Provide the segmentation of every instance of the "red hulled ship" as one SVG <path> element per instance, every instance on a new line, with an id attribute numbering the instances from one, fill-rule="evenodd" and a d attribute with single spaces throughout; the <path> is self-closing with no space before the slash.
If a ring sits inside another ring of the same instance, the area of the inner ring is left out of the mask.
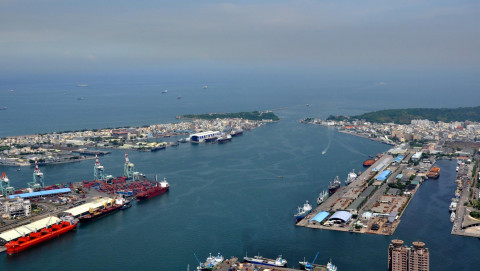
<path id="1" fill-rule="evenodd" d="M 148 199 L 157 196 L 166 192 L 169 190 L 169 184 L 166 180 L 165 178 L 160 182 L 159 182 L 155 180 L 155 185 L 142 191 L 137 194 L 137 201 L 140 201 Z"/>
<path id="2" fill-rule="evenodd" d="M 77 227 L 78 221 L 73 219 L 72 217 L 65 217 L 59 221 L 49 226 L 47 226 L 37 231 L 31 232 L 27 235 L 22 236 L 5 244 L 5 246 L 9 255 L 21 252 L 29 248 L 40 244 L 48 240 L 68 232 Z M 51 223 L 45 224 L 47 225 Z"/>

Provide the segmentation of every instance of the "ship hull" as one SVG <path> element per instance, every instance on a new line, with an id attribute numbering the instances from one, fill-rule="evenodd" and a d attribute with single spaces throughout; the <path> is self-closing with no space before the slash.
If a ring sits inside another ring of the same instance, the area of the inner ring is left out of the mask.
<path id="1" fill-rule="evenodd" d="M 114 206 L 104 209 L 100 210 L 98 214 L 90 214 L 80 217 L 79 220 L 82 223 L 87 223 L 105 216 L 113 213 L 119 210 L 124 205 L 114 205 Z"/>
<path id="2" fill-rule="evenodd" d="M 17 241 L 10 242 L 5 245 L 7 248 L 7 254 L 11 255 L 17 253 L 21 252 L 28 249 L 32 247 L 40 244 L 58 236 L 68 232 L 72 230 L 76 227 L 78 223 L 74 223 L 76 224 L 70 224 L 66 226 L 54 231 L 51 229 L 48 230 L 52 230 L 46 234 L 24 242 L 20 244 L 15 244 L 13 243 Z"/>
<path id="3" fill-rule="evenodd" d="M 335 187 L 329 187 L 329 194 L 331 195 L 335 193 L 340 187 L 341 186 L 337 186 Z"/>
<path id="4" fill-rule="evenodd" d="M 300 215 L 295 215 L 295 218 L 298 223 L 300 221 L 307 216 L 310 212 L 305 213 Z"/>
<path id="5" fill-rule="evenodd" d="M 271 259 L 265 259 L 267 258 L 261 259 L 257 259 L 248 257 L 244 257 L 244 259 L 247 263 L 248 262 L 261 265 L 279 267 L 284 267 L 287 265 L 285 264 L 281 265 L 279 264 L 275 264 L 275 260 Z"/>
<path id="6" fill-rule="evenodd" d="M 141 201 L 149 199 L 155 197 L 164 193 L 168 191 L 169 189 L 169 187 L 164 187 L 162 188 L 151 191 L 151 190 L 137 194 L 137 201 Z"/>

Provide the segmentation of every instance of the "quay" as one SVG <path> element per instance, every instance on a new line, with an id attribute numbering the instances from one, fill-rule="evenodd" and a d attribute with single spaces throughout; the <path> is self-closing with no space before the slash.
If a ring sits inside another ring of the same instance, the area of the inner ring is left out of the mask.
<path id="1" fill-rule="evenodd" d="M 222 263 L 214 270 L 219 271 L 297 271 L 302 269 L 297 269 L 285 267 L 280 267 L 268 266 L 250 263 L 241 263 L 237 257 L 232 257 L 231 259 L 227 259 Z M 325 266 L 315 264 L 313 270 L 314 271 L 333 271 L 337 270 L 336 267 L 329 269 Z"/>
<path id="2" fill-rule="evenodd" d="M 400 222 L 401 216 L 423 181 L 428 171 L 435 161 L 431 159 L 425 159 L 416 166 L 409 166 L 410 160 L 415 152 L 405 147 L 403 154 L 395 157 L 390 153 L 396 149 L 391 150 L 382 156 L 347 186 L 340 187 L 337 191 L 318 206 L 308 215 L 295 225 L 309 228 L 341 231 L 345 232 L 366 233 L 385 235 L 393 235 Z"/>

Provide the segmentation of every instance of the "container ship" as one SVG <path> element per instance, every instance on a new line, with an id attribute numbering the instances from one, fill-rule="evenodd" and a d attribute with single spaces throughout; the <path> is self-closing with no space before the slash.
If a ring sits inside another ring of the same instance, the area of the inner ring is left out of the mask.
<path id="1" fill-rule="evenodd" d="M 428 173 L 426 174 L 429 179 L 437 179 L 439 177 L 440 173 L 440 168 L 435 166 L 436 167 L 432 167 Z"/>
<path id="2" fill-rule="evenodd" d="M 167 182 L 165 178 L 160 182 L 157 181 L 157 178 L 155 178 L 155 185 L 137 194 L 137 201 L 140 201 L 152 198 L 164 193 L 168 191 L 169 189 L 169 183 Z"/>
<path id="3" fill-rule="evenodd" d="M 330 195 L 334 194 L 340 187 L 341 186 L 341 182 L 338 176 L 336 176 L 332 182 L 331 181 L 329 187 L 328 185 L 329 193 Z"/>
<path id="4" fill-rule="evenodd" d="M 106 203 L 104 204 L 104 208 L 102 209 L 90 209 L 88 214 L 87 214 L 78 218 L 81 223 L 86 223 L 113 213 L 119 210 L 123 207 L 125 203 L 125 200 L 122 196 L 111 201 L 110 204 Z"/>
<path id="5" fill-rule="evenodd" d="M 266 258 L 263 257 L 258 255 L 259 256 L 249 257 L 245 256 L 244 259 L 244 261 L 256 264 L 264 265 L 269 266 L 281 267 L 285 267 L 287 265 L 287 261 L 284 259 L 283 259 L 281 255 L 277 258 L 275 260 Z"/>
<path id="6" fill-rule="evenodd" d="M 28 249 L 32 247 L 40 244 L 53 238 L 68 232 L 76 228 L 78 221 L 70 216 L 66 216 L 61 219 L 54 217 L 48 217 L 39 221 L 12 230 L 10 231 L 15 231 L 6 235 L 21 235 L 13 240 L 12 240 L 5 244 L 5 246 L 7 249 L 7 254 L 11 255 Z M 34 227 L 39 225 L 43 225 L 41 229 L 36 231 L 32 231 L 31 229 L 37 229 Z M 31 231 L 28 234 L 21 230 L 24 228 L 28 231 Z"/>
<path id="7" fill-rule="evenodd" d="M 298 207 L 298 212 L 294 215 L 296 219 L 297 223 L 298 222 L 301 220 L 311 212 L 312 208 L 312 207 L 307 200 L 303 207 Z"/>

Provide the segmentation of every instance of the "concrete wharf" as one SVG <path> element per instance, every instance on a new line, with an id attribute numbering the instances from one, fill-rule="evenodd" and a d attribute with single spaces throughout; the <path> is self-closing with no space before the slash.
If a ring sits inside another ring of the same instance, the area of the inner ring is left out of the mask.
<path id="1" fill-rule="evenodd" d="M 297 269 L 285 267 L 278 267 L 268 266 L 250 263 L 241 263 L 237 257 L 233 257 L 226 260 L 215 269 L 217 271 L 268 271 L 266 270 L 273 271 L 297 271 L 302 269 Z M 326 266 L 315 266 L 314 271 L 327 271 Z"/>

